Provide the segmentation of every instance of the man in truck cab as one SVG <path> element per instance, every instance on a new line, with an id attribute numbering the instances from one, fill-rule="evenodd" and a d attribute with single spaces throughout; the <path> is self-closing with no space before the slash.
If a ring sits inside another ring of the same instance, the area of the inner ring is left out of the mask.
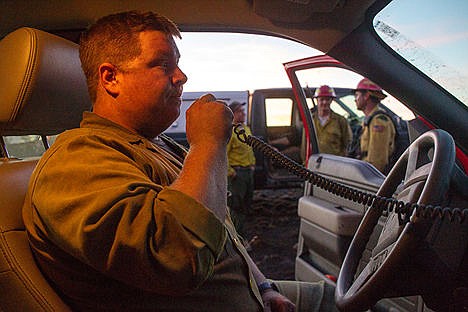
<path id="1" fill-rule="evenodd" d="M 182 90 L 187 78 L 178 65 L 180 56 L 174 37 L 180 37 L 179 30 L 173 22 L 158 14 L 131 11 L 107 16 L 100 19 L 83 34 L 80 44 L 80 57 L 93 106 L 92 112 L 85 112 L 80 127 L 62 133 L 39 161 L 31 179 L 23 210 L 23 216 L 31 247 L 41 271 L 69 306 L 75 311 L 293 311 L 295 302 L 297 309 L 334 311 L 333 288 L 323 283 L 306 283 L 281 281 L 272 283 L 262 274 L 242 245 L 231 221 L 227 207 L 226 150 L 232 127 L 232 113 L 228 107 L 208 94 L 194 102 L 187 112 L 187 138 L 191 147 L 186 155 L 171 149 L 173 143 L 161 134 L 179 116 Z"/>
<path id="2" fill-rule="evenodd" d="M 356 105 L 358 109 L 364 112 L 365 116 L 363 123 L 359 141 L 360 145 L 360 149 L 357 154 L 357 158 L 361 159 L 370 163 L 376 167 L 380 172 L 385 172 L 391 156 L 395 147 L 395 137 L 396 131 L 390 116 L 383 111 L 379 106 L 380 101 L 386 97 L 380 86 L 364 77 L 358 84 L 354 92 Z"/>
<path id="3" fill-rule="evenodd" d="M 327 85 L 323 85 L 316 89 L 314 96 L 317 102 L 316 108 L 313 112 L 313 120 L 318 139 L 319 151 L 322 153 L 332 154 L 345 157 L 347 148 L 352 139 L 352 131 L 346 119 L 342 116 L 334 112 L 330 107 L 331 103 L 336 96 L 334 89 Z"/>

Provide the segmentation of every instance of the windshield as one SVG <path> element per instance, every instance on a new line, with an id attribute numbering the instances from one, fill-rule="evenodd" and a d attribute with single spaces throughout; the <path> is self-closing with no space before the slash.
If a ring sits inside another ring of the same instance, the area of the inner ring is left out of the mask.
<path id="1" fill-rule="evenodd" d="M 468 57 L 468 20 L 465 16 L 468 12 L 468 1 L 464 0 L 439 1 L 433 0 L 394 0 L 374 17 L 374 27 L 378 35 L 396 52 L 460 100 L 464 105 L 468 105 Z"/>

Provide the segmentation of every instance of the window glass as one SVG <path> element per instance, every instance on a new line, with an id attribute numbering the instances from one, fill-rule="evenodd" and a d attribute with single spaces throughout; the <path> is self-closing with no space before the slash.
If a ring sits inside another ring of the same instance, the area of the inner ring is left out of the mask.
<path id="1" fill-rule="evenodd" d="M 179 63 L 181 70 L 189 77 L 183 88 L 183 101 L 179 118 L 166 132 L 172 135 L 175 132 L 185 132 L 185 113 L 188 107 L 201 95 L 207 93 L 212 93 L 216 98 L 225 100 L 228 104 L 234 100 L 248 103 L 250 94 L 259 89 L 280 88 L 291 88 L 291 84 L 284 68 L 283 63 L 293 60 L 321 54 L 321 52 L 306 45 L 288 39 L 270 36 L 254 34 L 213 32 L 182 32 L 182 40 L 176 40 L 181 56 Z M 235 93 L 242 95 L 233 97 L 229 96 L 229 100 L 223 99 L 222 94 Z M 196 94 L 194 97 L 187 94 Z M 273 121 L 274 125 L 279 121 Z"/>
<path id="2" fill-rule="evenodd" d="M 45 152 L 45 148 L 42 141 L 41 136 L 37 135 L 27 135 L 23 136 L 4 136 L 6 147 L 10 157 L 23 158 L 34 157 L 41 156 Z"/>
<path id="3" fill-rule="evenodd" d="M 346 118 L 349 118 L 350 116 L 350 114 L 341 106 L 335 101 L 331 101 L 333 102 L 330 105 L 330 107 L 334 112 L 343 116 Z"/>
<path id="4" fill-rule="evenodd" d="M 184 91 L 227 91 L 248 90 L 252 91 L 256 89 L 291 87 L 289 80 L 283 67 L 283 63 L 293 60 L 321 54 L 321 52 L 306 45 L 288 39 L 270 36 L 240 33 L 184 32 L 181 40 L 176 41 L 181 54 L 179 65 L 182 71 L 188 76 L 188 80 L 184 87 Z"/>
<path id="5" fill-rule="evenodd" d="M 455 96 L 466 105 L 468 105 L 468 59 L 465 55 L 468 55 L 468 20 L 466 16 L 468 11 L 468 1 L 464 0 L 438 1 L 434 0 L 394 0 L 375 16 L 373 24 L 378 35 L 397 53 Z"/>
<path id="6" fill-rule="evenodd" d="M 333 100 L 330 106 L 330 107 L 334 112 L 343 116 L 346 118 L 350 118 L 351 117 L 349 112 L 342 107 L 336 100 Z M 353 102 L 354 104 L 354 96 L 350 95 L 348 96 L 340 97 L 339 100 L 342 103 L 346 104 L 347 106 L 351 106 Z M 309 96 L 306 100 L 309 109 L 311 109 L 316 105 L 316 101 L 315 105 L 310 97 Z M 352 103 L 349 103 L 349 98 L 353 99 Z M 358 113 L 363 115 L 363 113 L 359 111 L 360 112 Z M 343 99 L 347 99 L 344 102 Z"/>
<path id="7" fill-rule="evenodd" d="M 293 103 L 292 99 L 288 98 L 265 98 L 266 119 L 267 127 L 284 126 L 291 126 L 292 120 L 292 111 Z"/>
<path id="8" fill-rule="evenodd" d="M 331 107 L 334 111 L 341 114 L 346 117 L 350 116 L 349 110 L 353 112 L 357 116 L 362 118 L 364 115 L 361 111 L 357 110 L 352 92 L 362 78 L 364 77 L 356 73 L 346 69 L 333 67 L 317 67 L 297 71 L 296 74 L 302 87 L 313 92 L 318 87 L 325 84 L 337 89 L 338 88 L 346 88 L 350 90 L 342 94 L 337 94 L 339 100 L 347 109 L 347 110 L 342 107 L 339 108 L 337 103 Z M 384 91 L 387 96 L 384 100 L 380 101 L 403 119 L 407 120 L 412 119 L 415 117 L 412 111 L 388 93 Z M 310 99 L 308 99 L 308 104 L 312 105 Z"/>
<path id="9" fill-rule="evenodd" d="M 50 135 L 52 136 L 47 136 L 48 145 L 51 146 L 53 145 L 57 137 L 57 135 Z"/>

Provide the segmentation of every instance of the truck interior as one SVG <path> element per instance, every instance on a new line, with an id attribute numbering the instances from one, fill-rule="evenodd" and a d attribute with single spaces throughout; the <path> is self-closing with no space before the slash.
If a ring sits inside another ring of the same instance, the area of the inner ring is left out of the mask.
<path id="1" fill-rule="evenodd" d="M 1 2 L 0 39 L 0 153 L 0 311 L 71 311 L 67 305 L 44 277 L 36 264 L 29 246 L 21 211 L 30 176 L 40 155 L 20 158 L 10 156 L 6 142 L 10 137 L 34 136 L 34 141 L 28 142 L 44 151 L 53 141 L 55 135 L 79 125 L 83 111 L 90 109 L 90 101 L 79 61 L 77 44 L 80 33 L 95 19 L 111 13 L 133 9 L 156 11 L 173 19 L 183 31 L 222 31 L 274 35 L 304 43 L 332 57 L 361 75 L 370 78 L 413 111 L 420 122 L 413 130 L 412 143 L 388 175 L 384 175 L 371 165 L 360 160 L 324 154 L 317 149 L 316 139 L 304 89 L 294 72 L 308 65 L 304 62 L 285 68 L 292 85 L 292 118 L 289 126 L 276 125 L 262 135 L 269 142 L 285 133 L 298 139 L 304 135 L 308 141 L 304 158 L 299 158 L 306 168 L 291 167 L 305 182 L 303 195 L 298 202 L 298 214 L 301 218 L 296 263 L 296 279 L 303 281 L 322 280 L 336 286 L 335 300 L 340 311 L 465 311 L 468 307 L 468 156 L 468 108 L 464 98 L 433 80 L 423 71 L 390 48 L 375 32 L 374 17 L 383 10 L 414 1 L 396 0 L 317 0 L 297 1 L 283 0 L 163 1 L 143 0 L 136 3 L 127 1 L 95 2 L 80 0 L 71 2 L 18 0 Z M 423 16 L 426 10 L 411 10 L 415 17 Z M 422 1 L 421 8 L 431 8 Z"/>

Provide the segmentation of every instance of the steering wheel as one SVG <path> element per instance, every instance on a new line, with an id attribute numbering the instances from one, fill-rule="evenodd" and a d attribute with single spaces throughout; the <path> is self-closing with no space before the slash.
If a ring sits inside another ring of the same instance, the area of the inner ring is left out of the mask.
<path id="1" fill-rule="evenodd" d="M 366 212 L 353 238 L 344 260 L 337 282 L 335 297 L 337 307 L 343 311 L 362 311 L 371 307 L 379 300 L 383 298 L 416 295 L 426 290 L 429 284 L 425 275 L 419 262 L 424 252 L 423 241 L 434 223 L 433 219 L 418 217 L 414 210 L 403 217 L 396 212 L 389 212 L 385 223 L 367 264 L 363 263 L 361 259 L 371 236 L 382 214 L 382 210 L 371 207 Z M 391 197 L 403 180 L 403 189 L 399 191 L 398 200 L 426 205 L 440 203 L 449 187 L 450 178 L 455 161 L 455 145 L 452 137 L 445 131 L 438 129 L 425 132 L 407 148 L 388 175 L 377 193 L 380 197 Z"/>

